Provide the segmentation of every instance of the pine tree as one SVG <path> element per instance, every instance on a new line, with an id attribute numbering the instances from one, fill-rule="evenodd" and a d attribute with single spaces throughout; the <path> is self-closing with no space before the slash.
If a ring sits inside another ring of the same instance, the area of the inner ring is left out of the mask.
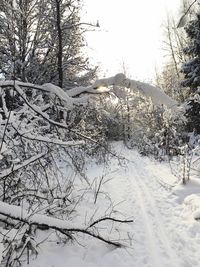
<path id="1" fill-rule="evenodd" d="M 187 104 L 188 102 L 188 107 L 186 113 L 187 118 L 188 116 L 188 131 L 192 132 L 194 130 L 200 133 L 200 98 L 199 94 L 200 78 L 200 15 L 198 12 L 194 18 L 186 24 L 185 29 L 187 36 L 189 45 L 184 48 L 184 53 L 191 59 L 184 63 L 182 67 L 182 71 L 184 75 L 184 79 L 182 82 L 183 87 L 189 88 L 188 95 Z"/>

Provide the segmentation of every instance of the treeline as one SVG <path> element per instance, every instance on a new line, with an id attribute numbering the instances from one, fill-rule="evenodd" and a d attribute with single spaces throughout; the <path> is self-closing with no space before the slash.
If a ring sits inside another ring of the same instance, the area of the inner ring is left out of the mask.
<path id="1" fill-rule="evenodd" d="M 96 69 L 89 66 L 88 58 L 83 55 L 82 47 L 86 45 L 83 34 L 87 27 L 91 27 L 95 25 L 83 22 L 80 17 L 81 1 L 75 0 L 46 0 L 42 1 L 36 0 L 2 0 L 0 4 L 0 69 L 1 77 L 9 80 L 14 78 L 21 81 L 39 84 L 48 83 L 53 83 L 61 87 L 70 88 L 75 85 L 79 84 L 84 85 L 88 83 L 88 81 L 94 77 Z"/>
<path id="2" fill-rule="evenodd" d="M 181 13 L 176 17 L 168 16 L 167 22 L 166 22 L 164 27 L 165 35 L 165 48 L 167 52 L 168 60 L 162 73 L 157 75 L 157 84 L 172 97 L 177 99 L 180 104 L 184 104 L 186 108 L 186 113 L 187 121 L 185 130 L 190 133 L 193 132 L 200 135 L 200 92 L 199 88 L 200 82 L 200 16 L 199 1 L 189 1 L 183 0 L 181 4 Z"/>

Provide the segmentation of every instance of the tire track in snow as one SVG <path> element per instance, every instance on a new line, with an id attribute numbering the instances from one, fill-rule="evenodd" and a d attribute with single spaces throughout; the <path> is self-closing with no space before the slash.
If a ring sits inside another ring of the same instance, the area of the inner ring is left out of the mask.
<path id="1" fill-rule="evenodd" d="M 139 206 L 140 206 L 146 233 L 147 238 L 149 246 L 149 253 L 151 257 L 152 263 L 152 267 L 176 267 L 180 266 L 177 256 L 173 250 L 171 246 L 164 228 L 162 219 L 157 207 L 155 201 L 151 195 L 149 189 L 142 180 L 145 174 L 141 172 L 141 166 L 137 166 L 134 162 L 134 170 L 129 173 L 133 173 L 133 177 L 129 177 L 129 181 L 132 187 L 136 192 Z"/>

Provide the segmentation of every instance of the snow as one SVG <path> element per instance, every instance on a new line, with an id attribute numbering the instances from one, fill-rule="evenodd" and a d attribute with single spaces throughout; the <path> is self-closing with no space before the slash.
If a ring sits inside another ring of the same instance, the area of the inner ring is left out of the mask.
<path id="1" fill-rule="evenodd" d="M 25 133 L 23 133 L 18 130 L 18 131 L 20 134 L 20 135 L 25 137 L 26 138 L 33 140 L 35 140 L 46 143 L 50 143 L 58 145 L 67 146 L 67 147 L 74 146 L 80 146 L 85 144 L 85 141 L 81 140 L 80 141 L 76 141 L 72 140 L 73 141 L 67 141 L 65 142 L 58 139 L 49 138 L 45 136 L 33 135 L 29 133 L 23 132 Z"/>
<path id="2" fill-rule="evenodd" d="M 171 109 L 177 108 L 177 102 L 171 98 L 158 88 L 151 85 L 150 84 L 128 79 L 124 74 L 120 73 L 110 78 L 106 78 L 98 80 L 93 84 L 93 88 L 97 88 L 103 86 L 103 87 L 107 87 L 111 85 L 116 86 L 120 86 L 129 88 L 132 90 L 137 90 L 144 95 L 149 98 L 151 98 L 152 102 L 156 105 L 164 105 Z"/>
<path id="3" fill-rule="evenodd" d="M 1 216 L 11 216 L 11 218 L 16 219 L 20 219 L 20 218 L 26 222 L 30 223 L 31 224 L 44 224 L 50 227 L 55 227 L 63 229 L 67 229 L 71 228 L 71 229 L 80 227 L 81 229 L 80 225 L 75 225 L 74 223 L 72 224 L 71 222 L 62 220 L 48 216 L 40 214 L 30 214 L 29 212 L 22 208 L 15 205 L 8 204 L 3 202 L 0 202 L 0 212 Z"/>
<path id="4" fill-rule="evenodd" d="M 182 202 L 183 202 L 185 198 L 192 194 L 200 194 L 200 179 L 191 178 L 187 183 L 187 186 L 182 184 L 181 182 L 175 187 L 174 188 L 173 192 L 177 197 L 177 201 Z"/>
<path id="5" fill-rule="evenodd" d="M 137 89 L 147 97 L 151 98 L 153 103 L 156 105 L 164 105 L 171 109 L 176 109 L 177 105 L 177 102 L 171 98 L 158 88 L 153 86 L 146 83 L 138 82 L 140 81 L 135 81 L 131 80 L 130 83 L 130 88 L 133 89 Z"/>
<path id="6" fill-rule="evenodd" d="M 23 96 L 23 91 L 21 88 L 29 87 L 48 92 L 57 96 L 59 99 L 64 101 L 65 107 L 72 108 L 73 104 L 78 103 L 84 104 L 87 100 L 87 97 L 80 97 L 74 98 L 75 96 L 79 96 L 80 94 L 85 93 L 95 94 L 109 92 L 110 90 L 109 86 L 118 87 L 124 87 L 129 88 L 132 90 L 137 90 L 147 97 L 147 98 L 151 98 L 152 102 L 156 105 L 164 105 L 171 109 L 177 109 L 177 102 L 171 98 L 158 88 L 146 83 L 141 82 L 129 79 L 122 73 L 115 74 L 115 76 L 96 80 L 92 85 L 84 87 L 82 86 L 73 88 L 65 92 L 63 89 L 57 86 L 50 83 L 40 86 L 28 83 L 25 83 L 17 81 L 0 81 L 0 87 L 2 88 L 10 86 L 14 86 L 17 91 Z"/>
<path id="7" fill-rule="evenodd" d="M 199 267 L 200 259 L 200 224 L 198 221 L 200 213 L 200 180 L 192 178 L 187 185 L 177 184 L 177 178 L 173 176 L 167 163 L 160 163 L 146 157 L 141 157 L 137 151 L 124 148 L 123 144 L 119 142 L 114 144 L 115 149 L 124 159 L 123 161 L 113 158 L 109 159 L 109 165 L 106 167 L 90 161 L 87 166 L 88 179 L 91 183 L 105 176 L 94 213 L 92 202 L 86 206 L 84 202 L 79 211 L 81 215 L 75 219 L 77 224 L 86 211 L 85 220 L 87 222 L 92 213 L 94 218 L 100 212 L 110 209 L 105 206 L 108 193 L 111 198 L 115 210 L 118 210 L 117 216 L 121 215 L 133 218 L 134 222 L 132 223 L 120 225 L 120 231 L 113 238 L 129 239 L 124 248 L 115 248 L 93 238 L 80 234 L 73 243 L 57 244 L 53 241 L 53 234 L 51 234 L 48 241 L 39 245 L 39 255 L 31 261 L 29 267 L 47 267 L 51 266 L 62 267 L 68 266 L 75 267 L 108 267 L 112 266 L 119 267 Z M 103 223 L 101 231 L 107 231 L 107 235 L 110 235 L 111 228 Z M 88 191 L 86 195 L 90 201 L 95 197 Z M 40 241 L 44 239 L 42 232 L 39 236 Z"/>
<path id="8" fill-rule="evenodd" d="M 194 219 L 199 220 L 200 218 L 200 209 L 197 209 L 199 210 L 195 211 L 193 215 Z M 198 200 L 199 202 L 199 199 Z"/>
<path id="9" fill-rule="evenodd" d="M 7 151 L 7 146 L 4 141 L 1 146 L 0 155 L 0 160 L 4 159 L 3 158 L 3 154 Z"/>
<path id="10" fill-rule="evenodd" d="M 26 160 L 24 160 L 22 164 L 18 163 L 20 164 L 15 164 L 11 167 L 6 169 L 4 169 L 0 171 L 0 179 L 5 177 L 22 168 L 30 164 L 38 159 L 42 158 L 43 157 L 48 153 L 46 151 L 45 153 L 41 153 L 34 156 Z M 18 159 L 17 160 L 18 162 Z"/>

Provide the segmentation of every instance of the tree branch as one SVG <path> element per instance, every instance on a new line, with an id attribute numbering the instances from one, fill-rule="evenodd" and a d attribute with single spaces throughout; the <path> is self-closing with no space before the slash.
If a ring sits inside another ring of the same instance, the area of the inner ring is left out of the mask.
<path id="1" fill-rule="evenodd" d="M 56 145 L 69 147 L 76 146 L 80 146 L 85 144 L 85 142 L 83 141 L 68 141 L 64 142 L 58 139 L 49 139 L 51 138 L 35 135 L 35 136 L 29 133 L 24 133 L 20 132 L 17 128 L 12 125 L 12 126 L 19 135 L 20 136 L 23 138 L 34 141 L 42 142 L 43 143 L 52 144 Z"/>
<path id="2" fill-rule="evenodd" d="M 191 8 L 198 0 L 194 0 L 189 6 L 188 8 L 184 13 L 179 20 L 178 25 L 177 23 L 177 28 L 181 28 L 182 27 L 186 24 L 185 19 L 186 16 L 189 12 Z"/>
<path id="3" fill-rule="evenodd" d="M 76 87 L 71 89 L 66 92 L 61 88 L 52 84 L 45 84 L 42 86 L 16 81 L 16 87 L 22 89 L 19 87 L 31 88 L 35 89 L 40 90 L 54 94 L 60 99 L 66 102 L 69 108 L 75 103 L 79 103 L 83 102 L 83 98 L 73 98 L 83 93 L 96 94 L 101 94 L 107 92 L 111 90 L 110 86 L 117 87 L 124 87 L 128 88 L 132 90 L 137 90 L 147 97 L 151 98 L 155 105 L 165 105 L 169 108 L 177 108 L 177 102 L 171 98 L 158 88 L 146 83 L 141 82 L 129 79 L 124 75 L 125 74 L 120 73 L 115 76 L 103 79 L 98 80 L 91 85 L 86 87 Z M 4 88 L 10 86 L 14 87 L 14 81 L 0 81 L 0 87 Z"/>
<path id="4" fill-rule="evenodd" d="M 110 217 L 104 217 L 100 219 L 98 219 L 98 220 L 94 222 L 89 226 L 88 227 L 87 229 L 92 227 L 97 224 L 103 221 L 108 221 L 108 220 L 121 223 L 131 223 L 135 221 L 131 220 L 123 220 L 117 219 Z"/>
<path id="5" fill-rule="evenodd" d="M 86 229 L 77 227 L 70 227 L 70 225 L 75 225 L 72 223 L 66 222 L 66 221 L 54 218 L 49 216 L 37 214 L 30 215 L 27 211 L 18 206 L 12 205 L 2 202 L 0 202 L 0 215 L 10 218 L 10 219 L 19 221 L 29 225 L 34 225 L 38 227 L 38 229 L 43 230 L 47 230 L 52 229 L 58 231 L 64 235 L 68 236 L 71 239 L 73 239 L 73 233 L 82 233 L 93 237 L 106 243 L 117 247 L 122 247 L 123 245 L 121 243 L 113 241 L 106 239 L 100 235 L 92 232 L 88 230 L 88 229 L 97 224 L 103 221 L 109 220 L 112 221 L 116 222 L 125 223 L 133 222 L 133 220 L 120 220 L 108 217 L 102 218 L 94 222 L 88 227 Z M 0 222 L 1 221 L 5 222 L 5 218 L 0 218 Z"/>
<path id="6" fill-rule="evenodd" d="M 23 168 L 34 162 L 43 157 L 46 155 L 47 155 L 48 152 L 44 152 L 46 153 L 41 153 L 38 155 L 32 156 L 32 157 L 28 159 L 23 161 L 22 163 L 14 165 L 11 167 L 0 172 L 0 179 L 2 179 L 19 170 L 22 168 Z"/>

